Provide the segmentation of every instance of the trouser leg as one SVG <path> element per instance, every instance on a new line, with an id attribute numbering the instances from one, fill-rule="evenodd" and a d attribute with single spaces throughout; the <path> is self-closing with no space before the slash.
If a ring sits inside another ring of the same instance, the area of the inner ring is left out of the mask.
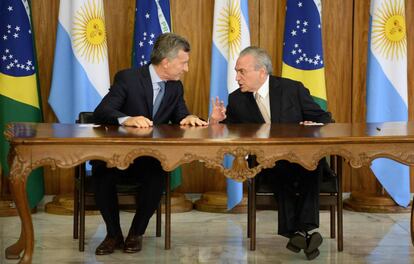
<path id="1" fill-rule="evenodd" d="M 101 161 L 93 161 L 92 172 L 92 181 L 93 187 L 95 194 L 95 200 L 97 206 L 100 211 L 106 225 L 107 231 L 108 236 L 115 237 L 122 233 L 120 223 L 118 201 L 116 186 L 117 168 L 107 168 L 105 162 Z"/>
<path id="2" fill-rule="evenodd" d="M 278 234 L 285 236 L 290 236 L 291 232 L 297 231 L 297 220 L 296 213 L 297 195 L 295 189 L 295 180 L 292 174 L 292 170 L 289 162 L 281 161 L 283 162 L 278 162 L 275 168 L 275 183 L 274 187 L 275 191 L 275 195 L 277 199 L 278 205 Z"/>
<path id="3" fill-rule="evenodd" d="M 275 173 L 275 192 L 278 202 L 278 233 L 289 238 L 295 231 L 309 231 L 319 226 L 319 175 L 318 171 L 308 171 L 299 165 L 287 162 L 288 161 L 282 161 L 277 163 L 274 169 Z"/>
<path id="4" fill-rule="evenodd" d="M 136 235 L 143 235 L 148 225 L 148 223 L 158 206 L 164 189 L 166 172 L 163 171 L 159 161 L 157 159 L 150 157 L 141 157 L 134 161 L 134 163 L 131 168 L 138 177 L 138 181 L 141 185 L 137 196 L 137 203 L 136 212 L 129 232 Z"/>
<path id="5" fill-rule="evenodd" d="M 297 169 L 301 172 L 298 174 L 300 183 L 298 186 L 299 192 L 298 190 L 299 196 L 297 208 L 298 224 L 298 229 L 305 231 L 309 231 L 319 227 L 319 207 L 320 198 L 319 200 L 320 192 L 320 166 L 315 171 L 309 171 L 301 167 Z"/>

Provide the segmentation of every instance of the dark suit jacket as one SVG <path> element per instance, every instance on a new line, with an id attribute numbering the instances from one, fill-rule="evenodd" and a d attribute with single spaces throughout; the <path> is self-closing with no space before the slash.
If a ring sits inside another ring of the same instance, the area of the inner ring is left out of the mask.
<path id="1" fill-rule="evenodd" d="M 269 76 L 269 91 L 271 115 L 271 119 L 272 123 L 298 123 L 304 121 L 310 121 L 326 123 L 332 122 L 331 113 L 323 111 L 318 104 L 313 101 L 308 89 L 304 87 L 302 83 L 290 79 L 272 76 Z M 249 92 L 242 92 L 238 89 L 230 94 L 228 99 L 227 116 L 223 123 L 265 123 L 254 97 L 253 93 Z M 272 169 L 265 169 L 256 177 L 258 190 L 264 186 L 272 185 L 274 180 Z M 248 165 L 252 167 L 257 165 L 255 156 L 250 156 Z M 284 161 L 279 161 L 277 166 L 282 171 L 285 166 L 290 166 L 288 162 Z M 328 166 L 326 160 L 322 160 L 322 167 Z"/>
<path id="2" fill-rule="evenodd" d="M 315 103 L 310 94 L 308 89 L 303 86 L 302 83 L 285 78 L 269 76 L 269 90 L 271 117 L 272 123 L 298 123 L 302 121 L 310 121 L 326 123 L 332 122 L 330 113 L 323 110 Z M 254 98 L 253 93 L 249 92 L 242 92 L 238 89 L 230 94 L 228 99 L 227 114 L 227 118 L 223 121 L 226 123 L 265 123 L 263 118 Z"/>
<path id="3" fill-rule="evenodd" d="M 178 123 L 189 114 L 183 95 L 183 86 L 181 81 L 170 81 L 166 82 L 164 96 L 160 106 L 154 118 L 152 118 L 153 102 L 153 89 L 149 71 L 149 66 L 145 66 L 138 69 L 128 69 L 120 71 L 115 75 L 114 82 L 108 93 L 94 111 L 94 117 L 99 123 L 110 124 L 118 124 L 118 118 L 128 116 L 139 116 L 141 115 L 153 120 L 154 124 Z"/>

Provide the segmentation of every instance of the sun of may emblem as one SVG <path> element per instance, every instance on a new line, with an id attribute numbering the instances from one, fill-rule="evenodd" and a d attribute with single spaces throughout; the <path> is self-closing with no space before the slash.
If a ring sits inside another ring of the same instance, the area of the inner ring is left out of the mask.
<path id="1" fill-rule="evenodd" d="M 74 47 L 80 56 L 91 63 L 98 63 L 106 57 L 107 41 L 106 36 L 103 6 L 101 0 L 97 2 L 94 0 L 88 2 L 78 10 L 74 19 L 73 30 L 72 34 Z"/>
<path id="2" fill-rule="evenodd" d="M 232 58 L 240 51 L 241 39 L 241 16 L 238 1 L 230 0 L 227 2 L 227 6 L 224 7 L 220 13 L 220 18 L 219 16 L 217 27 L 218 25 L 218 35 L 219 33 L 218 39 L 227 49 L 228 47 L 229 57 Z"/>
<path id="3" fill-rule="evenodd" d="M 379 51 L 381 55 L 388 59 L 398 59 L 406 55 L 406 46 L 407 46 L 405 18 L 403 2 L 405 0 L 387 0 L 382 3 L 382 6 L 375 11 L 372 23 L 372 43 L 375 49 Z"/>

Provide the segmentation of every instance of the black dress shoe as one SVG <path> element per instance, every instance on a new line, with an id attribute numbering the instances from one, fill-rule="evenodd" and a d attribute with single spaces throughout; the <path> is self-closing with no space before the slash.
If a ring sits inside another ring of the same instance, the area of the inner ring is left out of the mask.
<path id="1" fill-rule="evenodd" d="M 307 243 L 305 235 L 299 232 L 297 232 L 290 238 L 288 244 L 287 242 L 286 248 L 292 251 L 292 252 L 299 253 L 301 249 L 306 249 L 307 247 Z"/>
<path id="2" fill-rule="evenodd" d="M 318 248 L 322 243 L 323 239 L 319 232 L 315 232 L 313 233 L 307 237 L 306 241 L 307 243 L 307 248 L 303 250 L 308 260 L 312 260 L 319 256 L 320 252 L 319 252 Z"/>
<path id="3" fill-rule="evenodd" d="M 129 253 L 134 253 L 140 251 L 142 248 L 142 239 L 143 239 L 142 235 L 128 235 L 128 236 L 125 241 L 124 250 L 124 252 Z"/>
<path id="4" fill-rule="evenodd" d="M 319 256 L 320 252 L 318 249 L 315 249 L 315 250 L 309 253 L 307 253 L 305 252 L 306 257 L 308 260 L 312 260 Z"/>
<path id="5" fill-rule="evenodd" d="M 107 235 L 103 241 L 101 243 L 96 249 L 95 254 L 98 255 L 105 255 L 113 253 L 115 249 L 122 249 L 124 245 L 123 237 L 124 236 L 120 235 L 114 238 Z"/>

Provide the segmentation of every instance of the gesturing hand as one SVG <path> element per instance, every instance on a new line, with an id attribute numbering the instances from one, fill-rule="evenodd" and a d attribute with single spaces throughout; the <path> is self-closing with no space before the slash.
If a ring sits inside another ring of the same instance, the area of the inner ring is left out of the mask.
<path id="1" fill-rule="evenodd" d="M 214 124 L 224 120 L 226 117 L 226 107 L 224 106 L 224 102 L 219 100 L 219 99 L 218 95 L 215 99 L 213 98 L 211 99 L 212 105 L 212 112 L 210 118 L 210 123 Z"/>

